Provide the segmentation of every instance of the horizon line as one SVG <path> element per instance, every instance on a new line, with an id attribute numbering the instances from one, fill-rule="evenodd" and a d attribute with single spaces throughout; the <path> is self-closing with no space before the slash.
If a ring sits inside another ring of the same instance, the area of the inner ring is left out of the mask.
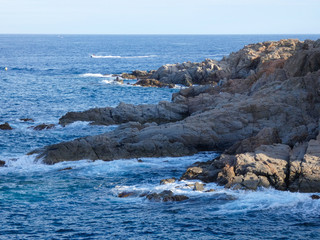
<path id="1" fill-rule="evenodd" d="M 127 33 L 0 33 L 0 35 L 320 35 L 320 33 L 256 33 L 258 34 L 252 33 L 176 33 Z"/>

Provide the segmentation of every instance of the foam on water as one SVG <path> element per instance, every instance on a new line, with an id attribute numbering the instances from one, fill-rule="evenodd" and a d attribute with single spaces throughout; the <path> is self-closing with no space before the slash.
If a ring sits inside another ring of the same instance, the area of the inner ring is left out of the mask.
<path id="1" fill-rule="evenodd" d="M 96 73 L 84 73 L 86 74 L 82 74 L 79 76 L 86 77 L 101 78 L 108 78 L 112 77 L 112 75 Z"/>

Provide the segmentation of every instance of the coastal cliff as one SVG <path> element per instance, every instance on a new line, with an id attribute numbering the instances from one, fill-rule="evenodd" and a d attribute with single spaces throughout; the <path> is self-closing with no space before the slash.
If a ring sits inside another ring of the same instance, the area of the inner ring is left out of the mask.
<path id="1" fill-rule="evenodd" d="M 172 65 L 166 65 L 153 72 L 151 78 L 167 84 L 178 83 L 187 85 L 198 84 L 206 84 L 183 89 L 173 95 L 172 102 L 161 102 L 157 105 L 142 105 L 136 106 L 122 103 L 116 108 L 98 108 L 76 113 L 71 111 L 60 119 L 60 124 L 64 125 L 77 121 L 89 121 L 101 125 L 121 124 L 118 128 L 111 132 L 96 136 L 91 136 L 49 146 L 33 151 L 44 163 L 51 164 L 63 161 L 70 161 L 83 159 L 104 160 L 145 157 L 180 156 L 193 154 L 199 151 L 207 150 L 224 152 L 219 158 L 206 163 L 197 164 L 187 171 L 182 179 L 200 179 L 207 182 L 216 182 L 227 187 L 252 189 L 271 186 L 281 190 L 320 192 L 320 140 L 319 129 L 320 107 L 320 40 L 314 41 L 283 40 L 276 42 L 267 42 L 249 45 L 219 61 L 207 60 L 201 63 L 187 63 Z"/>

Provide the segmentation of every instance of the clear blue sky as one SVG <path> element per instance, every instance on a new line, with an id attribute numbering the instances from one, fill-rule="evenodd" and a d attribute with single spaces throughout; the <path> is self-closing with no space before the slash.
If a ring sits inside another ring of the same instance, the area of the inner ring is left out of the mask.
<path id="1" fill-rule="evenodd" d="M 190 0 L 70 0 L 0 0 L 0 33 L 9 33 L 78 34 L 291 34 L 297 34 L 320 33 L 320 0 Z"/>

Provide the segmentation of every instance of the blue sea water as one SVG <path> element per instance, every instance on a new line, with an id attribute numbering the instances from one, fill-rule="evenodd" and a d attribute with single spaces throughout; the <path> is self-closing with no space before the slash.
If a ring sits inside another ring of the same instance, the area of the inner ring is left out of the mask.
<path id="1" fill-rule="evenodd" d="M 213 152 L 204 152 L 192 156 L 176 158 L 142 158 L 143 162 L 139 162 L 135 159 L 108 162 L 83 160 L 75 162 L 60 163 L 52 166 L 48 166 L 34 161 L 33 156 L 25 156 L 27 152 L 43 146 L 84 136 L 99 134 L 113 129 L 117 126 L 93 126 L 83 122 L 78 122 L 65 127 L 58 126 L 51 130 L 36 131 L 29 127 L 44 123 L 58 124 L 58 118 L 69 111 L 80 111 L 95 107 L 115 106 L 121 102 L 136 104 L 155 103 L 164 100 L 170 101 L 171 95 L 180 89 L 163 89 L 138 87 L 126 84 L 121 85 L 114 82 L 111 75 L 132 71 L 136 69 L 147 70 L 156 69 L 164 64 L 188 61 L 202 61 L 206 58 L 220 59 L 250 43 L 287 38 L 310 39 L 319 39 L 320 35 L 52 35 L 0 35 L 0 123 L 8 122 L 14 129 L 10 131 L 0 131 L 0 160 L 6 160 L 6 167 L 0 168 L 0 239 L 313 239 L 320 239 L 320 201 L 311 200 L 310 194 L 283 192 L 270 189 L 262 189 L 256 192 L 227 190 L 213 184 L 205 185 L 206 189 L 215 188 L 215 193 L 195 192 L 185 185 L 191 182 L 179 182 L 167 185 L 158 185 L 161 179 L 171 177 L 179 178 L 189 165 L 197 161 L 206 161 L 211 159 L 217 154 Z M 152 202 L 142 197 L 117 198 L 118 194 L 124 191 L 147 192 L 160 192 L 164 190 L 171 190 L 178 194 L 184 194 L 191 198 L 187 201 L 175 203 Z M 35 122 L 22 122 L 20 118 L 32 118 Z M 58 171 L 71 166 L 72 170 Z M 90 58 L 93 53 L 98 58 Z"/>

